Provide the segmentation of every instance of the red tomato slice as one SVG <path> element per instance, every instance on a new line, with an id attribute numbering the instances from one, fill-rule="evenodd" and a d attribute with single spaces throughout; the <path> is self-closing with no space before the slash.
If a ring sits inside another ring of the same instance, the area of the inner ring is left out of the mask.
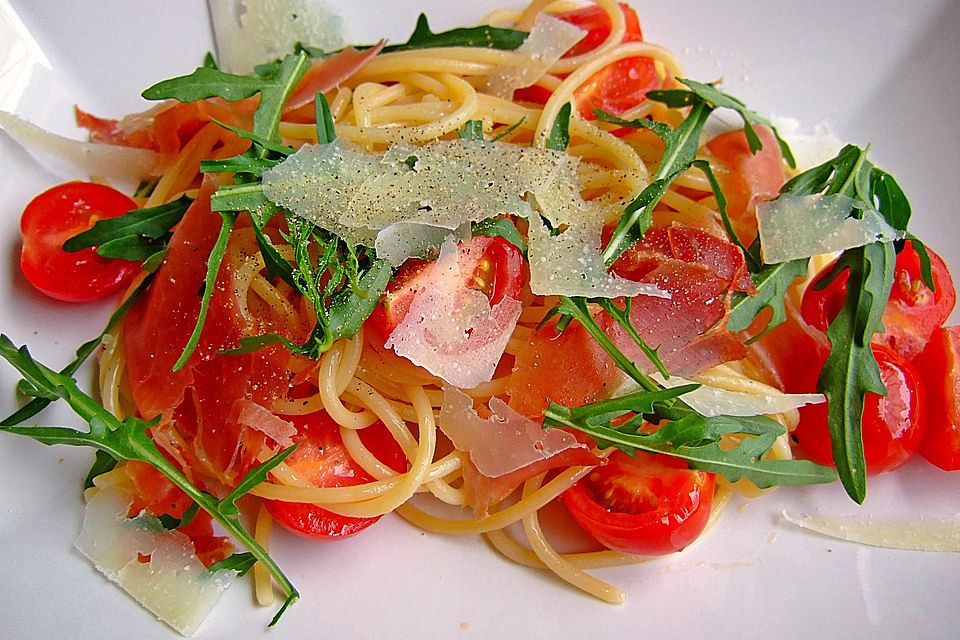
<path id="1" fill-rule="evenodd" d="M 718 162 L 713 165 L 717 178 L 727 202 L 726 206 L 735 230 L 743 243 L 748 247 L 757 235 L 757 224 L 754 212 L 757 203 L 777 196 L 786 179 L 781 151 L 772 131 L 766 127 L 755 127 L 763 147 L 755 154 L 751 152 L 743 129 L 721 134 L 708 142 L 705 146 Z"/>
<path id="2" fill-rule="evenodd" d="M 884 346 L 873 345 L 873 352 L 879 365 L 881 378 L 887 389 L 887 396 L 881 396 L 870 393 L 866 395 L 862 421 L 862 434 L 867 474 L 877 474 L 892 470 L 904 464 L 918 449 L 923 438 L 922 399 L 920 380 L 916 370 L 900 355 Z M 793 435 L 803 452 L 816 463 L 833 465 L 833 458 L 830 436 L 827 427 L 827 403 L 802 407 L 800 411 L 800 422 Z"/>
<path id="3" fill-rule="evenodd" d="M 686 463 L 679 459 L 640 452 L 633 458 L 621 451 L 615 451 L 604 466 L 597 467 L 562 495 L 564 503 L 579 525 L 608 548 L 631 554 L 661 555 L 683 550 L 703 532 L 709 518 L 714 491 L 715 478 L 711 473 L 687 469 Z"/>
<path id="4" fill-rule="evenodd" d="M 938 328 L 922 354 L 914 363 L 923 383 L 925 407 L 923 415 L 926 421 L 925 432 L 919 451 L 928 461 L 944 470 L 960 470 L 960 378 L 957 374 L 960 370 L 960 326 Z"/>
<path id="5" fill-rule="evenodd" d="M 342 441 L 338 425 L 324 411 L 289 418 L 297 427 L 298 435 L 293 438 L 298 447 L 285 461 L 298 475 L 318 487 L 332 487 L 355 486 L 375 480 L 351 458 Z M 311 504 L 264 500 L 265 507 L 278 522 L 295 533 L 318 539 L 342 538 L 353 535 L 375 523 L 379 518 L 352 517 L 339 515 Z M 399 472 L 406 471 L 406 459 L 400 447 L 383 424 L 378 422 L 360 431 L 361 440 L 377 458 Z"/>
<path id="6" fill-rule="evenodd" d="M 911 360 L 921 353 L 933 334 L 948 318 L 956 302 L 956 294 L 953 281 L 947 266 L 939 256 L 928 248 L 936 292 L 930 291 L 922 282 L 919 257 L 909 241 L 897 256 L 893 287 L 883 315 L 884 332 L 875 336 L 873 342 L 885 345 Z M 804 320 L 814 327 L 824 332 L 843 307 L 849 274 L 843 271 L 829 286 L 818 290 L 817 285 L 831 269 L 832 265 L 824 269 L 804 292 L 801 305 L 801 313 Z"/>
<path id="7" fill-rule="evenodd" d="M 594 119 L 594 109 L 600 109 L 609 113 L 620 115 L 645 100 L 647 92 L 659 87 L 660 79 L 652 59 L 644 57 L 638 57 L 619 60 L 605 67 L 593 75 L 574 92 L 575 103 L 582 116 L 588 119 Z M 588 32 L 586 36 L 566 53 L 565 57 L 579 55 L 593 50 L 608 38 L 611 28 L 609 18 L 602 8 L 594 5 L 560 14 L 556 17 Z M 626 4 L 620 4 L 626 23 L 626 32 L 622 42 L 642 41 L 642 32 L 636 12 Z M 551 97 L 551 92 L 537 85 L 515 91 L 515 100 L 544 104 Z"/>
<path id="8" fill-rule="evenodd" d="M 76 252 L 67 252 L 62 249 L 63 242 L 90 228 L 100 219 L 117 217 L 137 208 L 137 204 L 127 196 L 105 185 L 85 182 L 69 182 L 54 187 L 35 197 L 24 210 L 20 225 L 22 237 L 21 269 L 28 281 L 37 289 L 50 297 L 69 302 L 84 302 L 105 297 L 125 287 L 139 270 L 138 263 L 122 260 L 101 258 L 92 247 Z"/>
<path id="9" fill-rule="evenodd" d="M 523 257 L 518 248 L 501 237 L 477 236 L 458 245 L 461 272 L 470 274 L 464 282 L 465 286 L 484 292 L 493 306 L 506 297 L 518 299 L 523 283 Z M 432 266 L 433 262 L 410 258 L 403 265 L 387 288 L 379 305 L 369 319 L 369 324 L 384 342 L 405 317 L 418 289 L 423 286 L 423 276 Z"/>

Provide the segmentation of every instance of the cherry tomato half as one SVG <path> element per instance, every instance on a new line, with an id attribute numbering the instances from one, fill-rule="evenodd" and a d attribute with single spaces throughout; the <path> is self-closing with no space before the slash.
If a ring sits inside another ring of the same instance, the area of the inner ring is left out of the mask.
<path id="1" fill-rule="evenodd" d="M 923 435 L 921 387 L 918 373 L 903 357 L 885 346 L 873 345 L 873 351 L 879 366 L 881 378 L 887 389 L 887 396 L 866 393 L 862 422 L 862 434 L 867 474 L 877 474 L 892 470 L 904 464 L 919 448 Z M 800 422 L 793 435 L 803 452 L 811 459 L 821 464 L 833 465 L 831 440 L 827 426 L 827 403 L 800 408 Z"/>
<path id="2" fill-rule="evenodd" d="M 81 182 L 69 182 L 54 187 L 38 195 L 26 207 L 21 218 L 22 249 L 21 258 L 21 269 L 28 281 L 37 289 L 50 297 L 69 302 L 83 302 L 102 298 L 125 287 L 140 268 L 136 262 L 99 257 L 91 247 L 74 253 L 64 251 L 61 246 L 69 238 L 92 227 L 97 220 L 119 216 L 137 208 L 136 203 L 124 194 L 102 184 Z"/>
<path id="3" fill-rule="evenodd" d="M 351 458 L 343 443 L 338 426 L 326 412 L 321 411 L 309 415 L 289 417 L 299 431 L 293 439 L 298 446 L 297 450 L 287 458 L 286 463 L 297 475 L 318 487 L 354 486 L 375 480 Z M 380 517 L 358 517 L 342 516 L 312 504 L 268 500 L 264 500 L 264 505 L 275 520 L 293 532 L 309 537 L 321 539 L 341 538 L 353 535 L 375 523 Z M 382 462 L 399 472 L 406 471 L 406 459 L 400 447 L 383 424 L 378 422 L 360 431 L 360 437 L 365 446 Z"/>
<path id="4" fill-rule="evenodd" d="M 587 119 L 594 119 L 594 108 L 618 115 L 636 106 L 644 100 L 648 91 L 658 88 L 661 82 L 652 59 L 644 57 L 634 57 L 613 62 L 595 73 L 575 91 L 574 96 L 579 112 Z M 609 19 L 602 8 L 594 5 L 559 14 L 557 18 L 587 31 L 587 35 L 566 53 L 565 57 L 578 55 L 591 51 L 604 42 L 610 34 L 611 26 Z M 627 25 L 623 42 L 642 41 L 642 32 L 636 12 L 626 4 L 620 4 Z M 550 91 L 535 85 L 517 91 L 514 96 L 517 100 L 543 104 L 552 96 Z"/>
<path id="5" fill-rule="evenodd" d="M 922 354 L 915 362 L 924 390 L 925 409 L 923 414 L 926 421 L 924 435 L 919 451 L 928 461 L 944 470 L 960 470 L 960 376 L 960 326 L 940 328 L 936 331 Z"/>
<path id="6" fill-rule="evenodd" d="M 883 344 L 911 360 L 921 353 L 933 334 L 948 318 L 956 302 L 956 295 L 952 278 L 943 260 L 928 247 L 935 291 L 930 291 L 922 282 L 919 257 L 909 241 L 897 256 L 892 290 L 883 317 L 884 332 L 874 337 L 874 343 Z M 832 265 L 824 269 L 804 292 L 801 307 L 801 315 L 808 324 L 824 332 L 843 307 L 849 274 L 845 271 L 826 287 L 818 290 L 817 285 L 829 271 Z"/>
<path id="7" fill-rule="evenodd" d="M 491 305 L 497 304 L 506 296 L 518 299 L 523 282 L 523 256 L 518 248 L 503 238 L 480 235 L 461 243 L 458 248 L 461 273 L 469 274 L 464 283 L 467 287 L 481 291 L 489 298 Z M 424 285 L 422 277 L 434 264 L 427 260 L 408 259 L 398 271 L 394 279 L 388 286 L 379 305 L 371 316 L 369 322 L 384 342 L 406 315 L 418 289 Z"/>
<path id="8" fill-rule="evenodd" d="M 646 555 L 661 555 L 683 550 L 703 532 L 709 518 L 714 491 L 715 478 L 712 473 L 690 470 L 682 460 L 666 456 L 638 452 L 635 459 L 620 451 L 615 451 L 604 466 L 597 467 L 562 495 L 564 503 L 576 521 L 597 540 L 609 548 L 626 553 Z"/>

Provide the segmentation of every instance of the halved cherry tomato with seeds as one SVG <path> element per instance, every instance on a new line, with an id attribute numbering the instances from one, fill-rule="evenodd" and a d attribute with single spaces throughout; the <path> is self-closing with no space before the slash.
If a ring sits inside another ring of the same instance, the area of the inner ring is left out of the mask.
<path id="1" fill-rule="evenodd" d="M 923 438 L 924 424 L 922 416 L 922 390 L 919 376 L 914 368 L 901 356 L 885 346 L 873 345 L 873 352 L 879 366 L 881 379 L 887 390 L 885 397 L 870 393 L 866 394 L 862 420 L 862 435 L 867 474 L 877 474 L 892 470 L 904 464 L 918 449 Z M 800 407 L 800 422 L 793 435 L 803 452 L 811 459 L 821 464 L 833 465 L 832 445 L 827 426 L 828 405 L 824 403 Z"/>
<path id="2" fill-rule="evenodd" d="M 595 73 L 574 92 L 574 98 L 581 116 L 593 120 L 595 109 L 619 115 L 636 106 L 646 99 L 647 92 L 660 87 L 661 81 L 652 59 L 645 57 L 633 57 L 619 60 L 609 64 Z M 587 31 L 586 35 L 566 53 L 565 57 L 580 55 L 593 50 L 607 39 L 611 30 L 610 21 L 605 11 L 599 6 L 590 6 L 559 14 L 557 18 Z M 622 42 L 642 41 L 642 32 L 636 12 L 626 4 L 620 4 L 627 27 Z M 515 91 L 515 100 L 544 104 L 553 95 L 546 89 L 535 85 Z"/>
<path id="3" fill-rule="evenodd" d="M 137 204 L 127 196 L 112 188 L 102 184 L 76 181 L 64 183 L 47 190 L 34 198 L 26 207 L 21 218 L 22 249 L 21 268 L 24 275 L 34 287 L 50 297 L 69 302 L 83 302 L 102 298 L 125 287 L 139 270 L 139 263 L 122 260 L 103 258 L 90 248 L 75 252 L 65 252 L 62 247 L 66 240 L 90 228 L 100 219 L 117 217 L 137 208 Z"/>
<path id="4" fill-rule="evenodd" d="M 922 280 L 919 256 L 909 241 L 897 255 L 893 286 L 883 316 L 884 332 L 874 337 L 873 342 L 886 345 L 910 361 L 921 353 L 933 334 L 948 318 L 956 302 L 956 294 L 952 278 L 944 261 L 928 247 L 935 291 L 928 289 Z M 801 307 L 802 318 L 810 325 L 824 332 L 842 308 L 846 294 L 846 284 L 849 276 L 848 272 L 841 273 L 826 287 L 818 289 L 818 285 L 830 271 L 832 264 L 822 271 L 804 292 Z"/>
<path id="5" fill-rule="evenodd" d="M 360 465 L 351 458 L 341 438 L 339 427 L 325 411 L 289 418 L 299 431 L 293 440 L 299 447 L 284 461 L 299 477 L 318 487 L 339 487 L 361 485 L 375 480 Z M 341 538 L 353 535 L 375 523 L 380 517 L 358 517 L 342 516 L 312 504 L 269 500 L 264 500 L 264 505 L 273 518 L 291 531 L 309 537 L 321 539 Z M 378 422 L 359 431 L 361 441 L 378 459 L 398 472 L 406 471 L 406 459 L 400 447 L 383 424 Z"/>
<path id="6" fill-rule="evenodd" d="M 480 235 L 459 244 L 458 248 L 461 273 L 467 274 L 464 284 L 469 288 L 481 291 L 488 297 L 491 305 L 495 305 L 505 297 L 518 298 L 523 284 L 523 256 L 518 248 L 503 238 Z M 408 259 L 398 271 L 393 281 L 389 284 L 381 302 L 370 317 L 369 323 L 384 342 L 405 317 L 418 289 L 423 286 L 423 274 L 434 265 L 430 260 Z"/>
<path id="7" fill-rule="evenodd" d="M 597 467 L 562 495 L 565 505 L 579 525 L 608 548 L 631 554 L 662 555 L 682 550 L 700 535 L 708 523 L 714 493 L 715 479 L 713 474 L 689 469 L 684 461 L 664 455 L 637 452 L 635 459 L 618 449 L 610 456 L 606 465 Z"/>

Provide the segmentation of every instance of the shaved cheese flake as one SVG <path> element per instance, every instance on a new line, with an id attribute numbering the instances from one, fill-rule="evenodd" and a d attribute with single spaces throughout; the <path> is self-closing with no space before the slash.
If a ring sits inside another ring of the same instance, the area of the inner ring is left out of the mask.
<path id="1" fill-rule="evenodd" d="M 389 337 L 385 346 L 457 387 L 470 388 L 491 380 L 520 314 L 522 303 L 506 296 L 492 308 L 483 292 L 465 287 L 465 277 L 461 270 L 456 243 L 449 237 L 441 247 L 440 257 L 425 275 L 425 280 L 414 296 L 408 312 Z"/>
<path id="2" fill-rule="evenodd" d="M 63 179 L 96 177 L 133 186 L 153 173 L 159 157 L 155 151 L 122 146 L 79 141 L 55 134 L 10 113 L 0 111 L 0 128 L 24 148 L 43 166 Z"/>
<path id="3" fill-rule="evenodd" d="M 247 398 L 242 398 L 234 402 L 234 409 L 237 413 L 236 423 L 253 429 L 262 432 L 278 444 L 284 447 L 288 447 L 294 444 L 292 438 L 298 431 L 292 422 L 281 419 L 271 411 Z"/>
<path id="4" fill-rule="evenodd" d="M 668 294 L 652 284 L 635 282 L 607 273 L 600 250 L 600 228 L 593 232 L 587 224 L 572 224 L 560 234 L 553 236 L 538 216 L 534 216 L 529 221 L 528 252 L 530 271 L 530 286 L 533 293 L 539 295 L 556 295 L 611 298 L 615 297 L 643 295 L 668 298 Z"/>
<path id="5" fill-rule="evenodd" d="M 343 22 L 322 0 L 259 0 L 255 2 L 244 0 L 208 0 L 220 68 L 230 73 L 247 74 L 254 72 L 255 66 L 269 60 L 282 58 L 293 50 L 296 44 L 300 43 L 327 51 L 335 51 L 345 46 L 341 31 Z"/>
<path id="6" fill-rule="evenodd" d="M 652 376 L 664 386 L 670 388 L 690 384 L 701 384 L 699 388 L 684 395 L 683 399 L 695 410 L 708 417 L 723 415 L 738 416 L 755 416 L 787 412 L 804 406 L 826 402 L 825 395 L 816 393 L 808 394 L 791 394 L 768 391 L 764 385 L 764 390 L 755 393 L 732 391 L 684 379 L 675 375 L 666 380 L 658 373 Z"/>
<path id="7" fill-rule="evenodd" d="M 125 517 L 132 502 L 132 497 L 116 486 L 99 489 L 87 505 L 83 525 L 75 546 L 85 555 L 112 581 L 117 583 L 142 605 L 183 635 L 192 636 L 226 589 L 232 584 L 237 573 L 227 570 L 211 572 L 200 562 L 189 538 L 181 532 L 164 530 L 157 519 L 144 514 L 132 519 Z M 148 562 L 140 562 L 141 557 L 149 557 Z"/>
<path id="8" fill-rule="evenodd" d="M 759 384 L 755 393 L 732 391 L 674 375 L 667 379 L 655 372 L 651 377 L 665 387 L 670 388 L 699 383 L 699 388 L 683 394 L 682 398 L 691 408 L 707 417 L 713 417 L 722 415 L 737 416 L 757 416 L 787 412 L 808 405 L 826 402 L 825 396 L 821 394 L 789 394 L 770 390 L 768 386 Z M 615 398 L 641 389 L 633 379 L 625 378 L 618 390 L 614 394 Z"/>
<path id="9" fill-rule="evenodd" d="M 478 143 L 474 141 L 455 140 L 434 142 L 421 147 L 400 144 L 391 146 L 381 159 L 381 173 L 371 177 L 362 184 L 350 205 L 339 217 L 340 224 L 350 227 L 364 226 L 381 229 L 401 221 L 427 224 L 452 230 L 467 222 L 476 222 L 503 214 L 529 216 L 531 208 L 523 198 L 527 192 L 545 188 L 556 180 L 556 175 L 571 165 L 569 157 L 558 152 L 503 143 Z"/>
<path id="10" fill-rule="evenodd" d="M 861 219 L 849 217 L 857 201 L 841 194 L 800 196 L 785 194 L 774 200 L 757 204 L 758 223 L 764 263 L 770 264 L 858 247 L 877 241 L 890 241 L 902 239 L 905 233 L 896 230 L 885 221 L 879 212 L 872 209 L 864 211 Z"/>
<path id="11" fill-rule="evenodd" d="M 505 475 L 568 450 L 577 448 L 590 449 L 571 434 L 559 429 L 544 430 L 540 425 L 512 409 L 502 400 L 496 397 L 490 398 L 489 407 L 492 414 L 487 420 L 481 419 L 474 409 L 472 399 L 458 389 L 445 384 L 438 426 L 451 440 L 457 449 L 467 453 L 478 471 L 485 476 L 495 478 Z"/>
<path id="12" fill-rule="evenodd" d="M 412 222 L 397 222 L 378 232 L 375 242 L 375 251 L 378 258 L 387 259 L 394 267 L 398 267 L 409 257 L 426 257 L 432 250 L 441 245 L 445 238 L 451 235 L 458 242 L 469 239 L 471 226 L 469 222 L 465 223 L 451 233 L 450 229 Z"/>
<path id="13" fill-rule="evenodd" d="M 505 100 L 511 100 L 514 90 L 532 85 L 550 69 L 562 56 L 585 36 L 586 32 L 571 24 L 544 13 L 539 13 L 529 34 L 516 52 L 519 65 L 505 67 L 490 76 L 487 86 L 487 92 Z"/>
<path id="14" fill-rule="evenodd" d="M 837 156 L 843 146 L 841 140 L 835 136 L 829 125 L 825 122 L 815 125 L 812 134 L 801 133 L 800 121 L 790 117 L 771 115 L 770 120 L 777 132 L 788 144 L 799 168 L 807 168 L 819 165 Z"/>
<path id="15" fill-rule="evenodd" d="M 263 173 L 263 190 L 266 197 L 276 204 L 293 211 L 297 215 L 354 243 L 372 247 L 376 231 L 360 226 L 352 228 L 341 225 L 338 221 L 341 211 L 345 210 L 365 180 L 381 171 L 379 158 L 362 152 L 351 144 L 338 141 L 329 144 L 317 145 L 305 145 L 276 167 Z"/>
<path id="16" fill-rule="evenodd" d="M 960 552 L 960 518 L 930 520 L 919 518 L 907 521 L 899 520 L 886 520 L 871 516 L 865 517 L 841 516 L 793 515 L 783 511 L 782 516 L 783 520 L 802 528 L 833 538 L 881 548 L 941 552 Z"/>

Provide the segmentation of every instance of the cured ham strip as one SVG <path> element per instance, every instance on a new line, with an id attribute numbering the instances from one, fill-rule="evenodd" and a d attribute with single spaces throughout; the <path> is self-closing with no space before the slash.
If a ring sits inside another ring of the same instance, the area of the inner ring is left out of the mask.
<path id="1" fill-rule="evenodd" d="M 372 47 L 361 51 L 353 47 L 348 47 L 335 54 L 322 58 L 314 59 L 301 80 L 288 99 L 284 107 L 284 114 L 312 103 L 317 93 L 324 93 L 336 87 L 357 72 L 379 53 L 386 42 L 382 40 Z"/>

